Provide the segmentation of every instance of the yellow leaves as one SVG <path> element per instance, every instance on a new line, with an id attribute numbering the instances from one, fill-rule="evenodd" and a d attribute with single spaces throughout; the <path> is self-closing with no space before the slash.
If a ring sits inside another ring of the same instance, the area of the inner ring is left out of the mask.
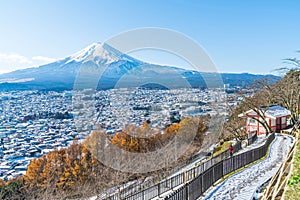
<path id="1" fill-rule="evenodd" d="M 139 150 L 139 144 L 140 146 L 138 139 L 134 138 L 131 136 L 123 132 L 121 132 L 116 134 L 112 137 L 111 142 L 112 144 L 125 150 L 128 151 L 134 152 L 138 152 Z"/>
<path id="2" fill-rule="evenodd" d="M 120 133 L 118 133 L 113 136 L 111 140 L 111 143 L 116 146 L 119 147 L 126 146 L 126 134 L 122 132 Z"/>
<path id="3" fill-rule="evenodd" d="M 50 185 L 55 188 L 62 188 L 66 189 L 89 179 L 96 173 L 92 171 L 96 169 L 94 167 L 99 162 L 93 158 L 87 148 L 80 144 L 74 143 L 69 148 L 65 149 L 55 150 L 46 155 L 39 159 L 34 159 L 30 164 L 27 171 L 25 176 L 24 176 L 26 184 L 31 187 L 45 187 Z"/>
<path id="4" fill-rule="evenodd" d="M 148 127 L 150 125 L 146 122 L 144 122 L 142 126 L 142 128 Z"/>
<path id="5" fill-rule="evenodd" d="M 180 123 L 172 124 L 168 127 L 167 127 L 163 133 L 154 129 L 150 127 L 148 123 L 146 122 L 140 127 L 129 126 L 124 128 L 124 131 L 116 134 L 111 138 L 111 143 L 116 146 L 130 152 L 144 152 L 153 151 L 161 147 L 171 141 L 177 134 L 178 137 L 179 130 L 182 130 L 180 137 L 184 137 L 188 139 L 193 139 L 191 133 L 195 133 L 195 141 L 197 144 L 201 144 L 203 139 L 204 135 L 208 128 L 206 124 L 205 120 L 196 118 L 184 118 Z"/>
<path id="6" fill-rule="evenodd" d="M 127 140 L 124 138 L 122 139 L 121 140 L 121 146 L 128 146 Z"/>
<path id="7" fill-rule="evenodd" d="M 0 187 L 5 185 L 6 183 L 4 180 L 0 179 Z"/>
<path id="8" fill-rule="evenodd" d="M 144 123 L 142 127 L 127 126 L 123 132 L 118 133 L 113 136 L 107 136 L 104 131 L 95 131 L 87 138 L 83 144 L 80 144 L 76 141 L 67 148 L 65 149 L 56 149 L 48 154 L 38 159 L 33 160 L 28 167 L 27 173 L 24 177 L 25 185 L 31 188 L 42 188 L 49 187 L 56 189 L 69 190 L 88 181 L 91 181 L 98 177 L 106 178 L 103 173 L 109 171 L 113 171 L 100 163 L 96 158 L 101 152 L 99 150 L 99 144 L 102 148 L 108 142 L 127 151 L 134 152 L 146 152 L 153 151 L 169 143 L 179 133 L 182 128 L 186 129 L 184 137 L 188 137 L 190 130 L 197 130 L 197 134 L 201 134 L 197 137 L 199 144 L 202 140 L 203 132 L 206 130 L 204 122 L 191 118 L 170 126 L 163 132 L 159 130 L 151 128 L 149 124 Z M 105 176 L 112 178 L 110 174 Z M 194 128 L 190 127 L 197 126 Z"/>
<path id="9" fill-rule="evenodd" d="M 170 133 L 177 133 L 181 125 L 180 123 L 176 123 L 178 124 L 173 124 L 166 128 L 165 132 Z"/>
<path id="10" fill-rule="evenodd" d="M 139 145 L 138 141 L 133 139 L 132 137 L 130 140 L 129 147 L 129 149 L 133 150 L 134 152 L 138 152 L 139 150 Z"/>

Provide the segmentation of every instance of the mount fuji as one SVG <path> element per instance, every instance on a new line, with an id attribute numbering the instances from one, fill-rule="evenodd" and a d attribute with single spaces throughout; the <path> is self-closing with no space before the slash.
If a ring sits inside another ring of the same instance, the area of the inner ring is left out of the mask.
<path id="1" fill-rule="evenodd" d="M 66 90 L 73 89 L 74 85 L 81 75 L 82 70 L 89 71 L 89 74 L 84 74 L 86 80 L 95 79 L 95 71 L 101 77 L 96 77 L 97 81 L 96 89 L 108 89 L 118 87 L 136 87 L 144 85 L 162 85 L 168 88 L 175 88 L 188 86 L 195 87 L 207 87 L 205 80 L 212 80 L 213 83 L 219 74 L 215 73 L 207 73 L 190 70 L 186 70 L 181 68 L 175 67 L 156 65 L 144 62 L 127 55 L 121 52 L 105 43 L 93 43 L 79 52 L 60 60 L 35 68 L 29 68 L 0 75 L 0 90 L 24 90 L 29 89 L 52 90 Z M 271 75 L 255 75 L 246 73 L 244 74 L 221 74 L 224 83 L 236 86 L 246 86 L 259 79 L 268 78 L 276 81 L 281 78 Z M 215 87 L 222 87 L 219 83 Z"/>

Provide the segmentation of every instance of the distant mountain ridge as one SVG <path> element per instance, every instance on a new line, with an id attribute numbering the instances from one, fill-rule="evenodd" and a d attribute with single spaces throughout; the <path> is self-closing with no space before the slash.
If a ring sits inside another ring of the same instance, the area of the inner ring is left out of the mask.
<path id="1" fill-rule="evenodd" d="M 68 90 L 73 89 L 74 83 L 82 67 L 90 67 L 95 70 L 103 70 L 97 88 L 100 89 L 108 89 L 116 87 L 132 87 L 139 86 L 144 83 L 150 84 L 155 83 L 161 83 L 166 86 L 170 86 L 175 88 L 189 85 L 192 87 L 207 87 L 207 80 L 213 82 L 218 79 L 219 74 L 213 73 L 200 72 L 192 70 L 186 70 L 181 68 L 175 67 L 155 65 L 138 60 L 121 52 L 105 43 L 93 43 L 79 52 L 60 60 L 35 68 L 23 69 L 0 75 L 0 90 L 26 90 L 30 89 L 49 90 Z M 223 80 L 224 84 L 229 84 L 233 86 L 247 86 L 259 79 L 267 78 L 273 82 L 280 80 L 280 77 L 272 75 L 257 75 L 245 73 L 239 74 L 222 73 L 221 76 Z M 87 77 L 88 79 L 95 75 L 91 72 Z"/>

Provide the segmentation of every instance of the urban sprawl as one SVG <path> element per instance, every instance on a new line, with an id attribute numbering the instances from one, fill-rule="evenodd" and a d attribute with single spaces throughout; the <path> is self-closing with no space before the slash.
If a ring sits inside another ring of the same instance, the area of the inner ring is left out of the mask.
<path id="1" fill-rule="evenodd" d="M 57 148 L 61 148 L 69 146 L 73 141 L 75 137 L 81 142 L 89 135 L 94 126 L 101 127 L 108 134 L 114 134 L 120 131 L 128 125 L 140 126 L 147 122 L 153 127 L 158 128 L 162 130 L 170 124 L 179 122 L 183 117 L 205 114 L 215 115 L 216 114 L 227 115 L 225 107 L 229 105 L 234 106 L 243 99 L 234 93 L 226 93 L 223 89 L 183 89 L 161 90 L 153 90 L 137 88 L 133 89 L 114 89 L 102 91 L 92 92 L 88 90 L 78 91 L 63 91 L 59 92 L 51 91 L 18 91 L 0 92 L 0 178 L 5 180 L 25 174 L 29 164 L 32 159 L 40 157 Z"/>

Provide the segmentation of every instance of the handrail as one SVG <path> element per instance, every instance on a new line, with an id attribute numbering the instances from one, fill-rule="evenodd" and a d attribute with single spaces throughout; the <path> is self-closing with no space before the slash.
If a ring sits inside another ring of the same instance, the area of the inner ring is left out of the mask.
<path id="1" fill-rule="evenodd" d="M 179 186 L 191 181 L 200 174 L 206 170 L 210 168 L 215 164 L 231 156 L 230 155 L 228 151 L 229 150 L 226 150 L 221 153 L 202 163 L 186 171 L 169 178 L 149 187 L 145 188 L 146 187 L 139 187 L 139 185 L 136 186 L 137 188 L 142 190 L 134 191 L 134 188 L 132 193 L 129 188 L 119 191 L 119 192 L 112 195 L 105 199 L 112 200 L 116 200 L 123 199 L 128 200 L 145 199 L 144 197 L 147 193 L 148 194 L 146 199 L 149 199 L 159 196 L 167 191 L 172 190 L 178 187 Z M 241 142 L 237 142 L 233 147 L 234 147 L 234 152 L 238 152 L 238 151 L 243 148 L 241 146 Z"/>
<path id="2" fill-rule="evenodd" d="M 297 133 L 299 129 L 300 123 L 296 123 L 291 132 L 290 135 L 292 135 L 295 139 L 292 146 L 291 150 L 289 152 L 287 157 L 276 174 L 272 177 L 265 191 L 264 191 L 262 199 L 265 200 L 271 200 L 278 199 L 283 197 L 285 191 L 285 187 L 287 184 L 292 172 L 292 165 L 294 158 L 294 156 L 296 149 L 298 141 L 298 135 Z"/>
<path id="3" fill-rule="evenodd" d="M 165 200 L 172 200 L 185 199 L 194 200 L 198 198 L 210 187 L 217 181 L 228 174 L 249 164 L 265 156 L 267 153 L 270 145 L 275 138 L 275 134 L 273 132 L 268 138 L 264 145 L 246 152 L 239 154 L 221 161 L 215 164 L 208 169 L 204 171 L 192 180 L 192 181 L 181 187 L 170 195 L 165 198 Z"/>
<path id="4" fill-rule="evenodd" d="M 254 143 L 258 138 L 258 136 L 257 131 L 252 137 L 247 139 L 248 143 L 248 145 L 250 145 Z"/>

